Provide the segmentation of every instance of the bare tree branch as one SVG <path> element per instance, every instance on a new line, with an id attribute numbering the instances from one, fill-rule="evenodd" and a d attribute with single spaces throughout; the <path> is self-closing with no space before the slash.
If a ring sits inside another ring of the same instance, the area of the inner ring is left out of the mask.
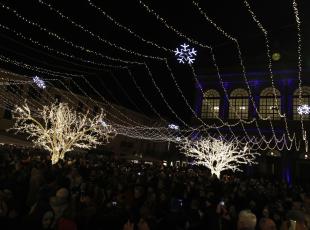
<path id="1" fill-rule="evenodd" d="M 211 170 L 211 174 L 215 175 L 219 178 L 222 171 L 230 170 L 235 171 L 241 171 L 240 165 L 247 164 L 255 164 L 255 158 L 258 153 L 251 152 L 250 148 L 246 145 L 242 147 L 236 142 L 226 142 L 212 138 L 203 139 L 196 141 L 186 140 L 180 144 L 180 149 L 189 157 L 193 158 L 196 164 L 205 166 Z"/>
<path id="2" fill-rule="evenodd" d="M 59 159 L 63 159 L 66 153 L 76 148 L 89 149 L 94 148 L 98 145 L 107 143 L 112 138 L 116 135 L 116 130 L 104 122 L 105 115 L 102 109 L 99 114 L 91 118 L 90 118 L 88 110 L 85 114 L 78 113 L 70 108 L 67 104 L 63 103 L 56 104 L 52 104 L 49 106 L 45 106 L 39 112 L 40 117 L 34 117 L 26 102 L 23 106 L 17 107 L 14 111 L 14 119 L 16 119 L 15 125 L 10 130 L 16 130 L 16 133 L 28 133 L 28 139 L 31 139 L 36 146 L 41 147 L 48 151 L 52 154 L 52 162 L 53 164 L 57 163 Z"/>

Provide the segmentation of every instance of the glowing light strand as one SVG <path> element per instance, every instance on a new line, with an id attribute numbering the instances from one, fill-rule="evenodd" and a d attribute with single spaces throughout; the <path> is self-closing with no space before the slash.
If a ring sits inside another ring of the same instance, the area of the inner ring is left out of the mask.
<path id="1" fill-rule="evenodd" d="M 299 105 L 303 104 L 302 103 L 302 79 L 301 75 L 302 71 L 302 60 L 301 56 L 302 48 L 301 29 L 300 30 L 301 21 L 299 15 L 298 6 L 296 0 L 292 0 L 293 5 L 293 9 L 295 17 L 297 29 L 297 42 L 298 62 L 298 67 L 299 93 Z M 300 116 L 300 118 L 302 129 L 302 134 L 305 145 L 306 152 L 308 152 L 308 142 L 306 132 L 304 126 L 303 120 L 303 116 Z"/>
<path id="2" fill-rule="evenodd" d="M 117 21 L 109 15 L 101 8 L 96 5 L 90 0 L 88 0 L 89 5 L 95 8 L 96 9 L 103 15 L 117 26 L 122 29 L 126 31 L 138 39 L 146 43 L 155 47 L 171 53 L 174 51 L 172 50 L 167 48 L 159 45 L 156 43 L 145 39 L 133 31 L 129 28 L 123 25 Z"/>
<path id="3" fill-rule="evenodd" d="M 269 43 L 268 34 L 267 30 L 266 30 L 258 19 L 255 14 L 252 10 L 250 5 L 249 4 L 246 0 L 244 0 L 246 7 L 252 18 L 264 35 L 265 44 L 266 48 L 266 52 L 268 60 L 268 68 L 270 75 L 271 82 L 273 90 L 274 99 L 276 103 L 277 109 L 277 111 L 280 117 L 284 118 L 285 127 L 287 132 L 288 138 L 291 139 L 291 138 L 285 114 L 282 115 L 280 111 L 280 109 L 278 105 L 278 101 L 277 97 L 276 90 L 273 77 L 272 65 L 272 61 L 270 53 L 270 47 Z"/>
<path id="4" fill-rule="evenodd" d="M 30 24 L 31 25 L 38 27 L 41 31 L 47 32 L 49 35 L 54 37 L 65 42 L 65 43 L 70 45 L 76 48 L 78 48 L 89 53 L 92 53 L 105 58 L 110 59 L 108 60 L 119 61 L 128 64 L 142 64 L 138 62 L 125 61 L 120 59 L 118 59 L 112 58 L 101 54 L 84 48 L 84 47 L 76 45 L 73 43 L 67 40 L 62 38 L 56 34 L 49 31 L 45 28 L 44 28 L 37 23 L 31 22 L 33 21 L 28 20 L 24 17 L 17 13 L 17 11 L 10 8 L 2 4 L 1 5 L 2 7 L 14 13 L 17 17 Z"/>
<path id="5" fill-rule="evenodd" d="M 122 59 L 114 58 L 95 51 L 76 44 L 62 37 L 57 34 L 50 31 L 42 26 L 38 23 L 29 20 L 20 14 L 15 10 L 9 7 L 4 4 L 0 3 L 0 7 L 11 12 L 18 18 L 22 20 L 30 25 L 35 27 L 51 36 L 69 45 L 74 48 L 81 50 L 89 54 L 93 54 L 97 56 L 99 56 L 108 60 L 115 61 L 128 64 L 142 64 L 139 62 L 131 61 L 127 61 Z"/>
<path id="6" fill-rule="evenodd" d="M 45 45 L 34 39 L 30 37 L 27 37 L 23 34 L 7 26 L 0 24 L 0 28 L 1 28 L 10 32 L 23 39 L 24 40 L 30 41 L 31 43 L 43 48 L 49 51 L 50 52 L 55 53 L 62 56 L 76 60 L 89 64 L 91 64 L 104 67 L 115 68 L 125 68 L 125 66 L 117 65 L 110 65 L 108 64 L 95 62 L 91 60 L 87 60 L 73 55 L 74 54 L 69 54 L 62 51 L 57 50 L 47 45 Z M 92 68 L 88 66 L 87 64 L 87 68 Z M 98 69 L 98 66 L 97 68 L 94 69 Z"/>
<path id="7" fill-rule="evenodd" d="M 160 60 L 160 58 L 154 56 L 142 54 L 134 51 L 129 50 L 113 43 L 109 41 L 94 33 L 85 27 L 80 24 L 77 23 L 66 16 L 58 10 L 53 7 L 49 4 L 41 0 L 38 0 L 38 2 L 48 7 L 49 9 L 50 10 L 58 14 L 61 18 L 65 19 L 71 23 L 71 24 L 80 29 L 84 32 L 112 47 L 113 47 L 127 53 L 141 57 L 147 58 Z"/>
<path id="8" fill-rule="evenodd" d="M 140 0 L 138 0 L 139 4 L 145 8 L 148 12 L 154 16 L 167 28 L 173 31 L 181 37 L 182 37 L 187 40 L 187 41 L 200 46 L 201 47 L 206 48 L 210 48 L 210 46 L 206 45 L 203 44 L 185 35 L 176 29 L 172 26 L 167 23 L 165 19 L 164 19 L 153 10 L 147 5 L 142 1 Z"/>
<path id="9" fill-rule="evenodd" d="M 264 118 L 262 117 L 257 109 L 257 107 L 252 95 L 251 91 L 246 75 L 245 67 L 243 63 L 242 55 L 238 41 L 238 40 L 227 33 L 212 20 L 208 17 L 206 13 L 204 12 L 196 1 L 193 1 L 193 4 L 197 7 L 200 12 L 205 18 L 208 22 L 209 22 L 219 31 L 226 37 L 233 41 L 236 45 L 238 52 L 238 57 L 242 68 L 243 76 L 247 86 L 251 101 L 260 119 L 265 120 L 270 120 L 270 117 Z M 274 129 L 272 123 L 273 122 L 270 122 L 273 135 L 275 135 Z M 223 88 L 226 95 L 227 98 L 228 96 L 228 95 L 225 88 L 222 83 L 222 89 Z M 286 120 L 285 120 L 288 136 L 290 139 L 290 133 L 289 133 L 287 125 Z M 222 80 L 220 76 L 219 71 L 217 71 L 220 81 L 222 82 Z M 211 54 L 213 59 L 215 58 L 213 53 L 211 50 Z M 259 128 L 258 123 L 257 126 L 258 130 Z M 271 78 L 272 76 L 272 71 L 271 73 Z M 273 86 L 274 92 L 275 90 Z M 280 116 L 281 118 L 281 114 L 279 114 Z M 217 67 L 216 67 L 217 69 L 219 68 Z"/>

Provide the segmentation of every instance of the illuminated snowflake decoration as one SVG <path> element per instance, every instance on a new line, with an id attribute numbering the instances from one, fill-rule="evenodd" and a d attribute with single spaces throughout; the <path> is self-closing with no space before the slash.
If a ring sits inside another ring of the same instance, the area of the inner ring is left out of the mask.
<path id="1" fill-rule="evenodd" d="M 46 88 L 45 82 L 37 76 L 35 76 L 34 78 L 33 76 L 33 81 L 39 88 L 44 89 Z"/>
<path id="2" fill-rule="evenodd" d="M 310 106 L 305 104 L 297 107 L 297 111 L 299 115 L 306 115 L 310 114 Z"/>
<path id="3" fill-rule="evenodd" d="M 178 125 L 170 124 L 167 126 L 171 129 L 178 130 L 179 128 L 179 126 Z"/>
<path id="4" fill-rule="evenodd" d="M 177 61 L 178 59 L 179 63 L 186 64 L 186 63 L 191 64 L 195 61 L 195 56 L 197 55 L 197 51 L 193 48 L 190 48 L 189 45 L 185 44 L 181 45 L 181 48 L 176 48 L 175 52 L 175 56 L 177 56 Z"/>

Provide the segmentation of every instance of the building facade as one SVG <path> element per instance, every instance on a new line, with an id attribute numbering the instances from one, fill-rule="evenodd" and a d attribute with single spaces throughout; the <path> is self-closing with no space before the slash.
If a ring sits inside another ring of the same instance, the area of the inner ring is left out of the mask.
<path id="1" fill-rule="evenodd" d="M 196 100 L 195 107 L 197 116 L 203 120 L 208 124 L 221 124 L 220 119 L 229 122 L 231 125 L 241 119 L 248 121 L 255 119 L 257 120 L 262 134 L 268 137 L 273 136 L 270 122 L 265 118 L 269 117 L 272 122 L 275 134 L 280 137 L 287 131 L 284 119 L 279 116 L 285 114 L 288 128 L 292 136 L 295 132 L 298 141 L 302 142 L 302 134 L 300 116 L 298 112 L 300 93 L 302 97 L 301 104 L 310 106 L 310 79 L 307 77 L 310 73 L 307 69 L 302 72 L 302 86 L 300 92 L 298 74 L 297 70 L 277 70 L 273 72 L 273 80 L 271 80 L 270 73 L 262 71 L 249 71 L 245 77 L 240 72 L 222 73 L 220 77 L 215 73 L 199 74 L 199 85 L 196 85 Z M 259 159 L 262 161 L 259 167 L 262 172 L 275 172 L 275 167 L 281 168 L 283 176 L 288 174 L 291 175 L 298 173 L 300 174 L 302 168 L 304 173 L 305 167 L 297 166 L 308 164 L 310 169 L 310 165 L 308 161 L 308 155 L 303 145 L 298 152 L 296 149 L 278 151 L 278 155 L 269 150 L 262 151 L 263 158 Z M 257 126 L 251 125 L 245 125 L 245 129 L 248 134 L 254 136 L 258 136 Z M 303 114 L 304 129 L 309 131 L 310 127 L 310 114 Z M 241 125 L 230 127 L 236 135 L 244 136 L 244 131 Z M 224 134 L 229 134 L 230 129 L 224 127 L 219 130 Z M 198 126 L 200 122 L 194 118 L 192 123 Z M 308 169 L 308 176 L 310 172 Z M 299 176 L 305 176 L 304 174 Z"/>

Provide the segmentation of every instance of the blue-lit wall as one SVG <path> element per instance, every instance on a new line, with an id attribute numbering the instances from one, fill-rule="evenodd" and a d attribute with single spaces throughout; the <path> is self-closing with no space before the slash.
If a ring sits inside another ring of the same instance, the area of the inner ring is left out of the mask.
<path id="1" fill-rule="evenodd" d="M 270 77 L 268 72 L 247 72 L 248 85 L 245 82 L 240 73 L 230 73 L 222 74 L 223 84 L 229 96 L 233 89 L 242 88 L 248 91 L 248 87 L 249 86 L 255 104 L 254 106 L 249 97 L 249 119 L 258 118 L 256 112 L 255 105 L 259 107 L 261 91 L 272 86 Z M 281 113 L 285 113 L 288 121 L 289 129 L 295 131 L 299 135 L 302 133 L 297 129 L 301 126 L 296 123 L 300 121 L 293 121 L 293 97 L 295 90 L 299 88 L 298 73 L 296 70 L 283 70 L 279 71 L 274 71 L 274 87 L 279 90 L 281 94 Z M 200 85 L 204 92 L 210 89 L 216 89 L 220 94 L 221 99 L 220 106 L 220 116 L 223 120 L 227 120 L 229 116 L 229 103 L 225 95 L 222 85 L 216 75 L 200 75 L 199 78 L 200 84 L 196 86 L 196 111 L 198 116 L 200 116 L 203 97 L 199 88 Z M 274 176 L 270 174 L 271 170 L 271 165 L 277 162 L 277 177 L 280 177 L 291 185 L 293 178 L 297 179 L 301 177 L 298 173 L 298 166 L 300 159 L 296 150 L 292 150 L 288 151 L 281 151 L 281 157 L 277 159 L 273 159 L 274 162 L 268 166 L 268 170 L 269 176 Z M 280 120 L 278 121 L 273 121 L 275 134 L 279 137 L 285 132 L 284 122 Z M 263 135 L 271 134 L 271 128 L 269 122 L 260 121 L 259 126 Z M 306 76 L 310 75 L 310 71 L 304 71 L 302 77 L 303 82 L 302 86 L 310 86 L 310 79 L 308 80 Z M 257 128 L 250 126 L 245 126 L 248 133 L 257 133 Z M 229 128 L 225 127 L 221 128 L 222 133 L 229 133 Z M 310 129 L 309 122 L 306 120 L 305 125 L 306 128 Z M 240 134 L 244 135 L 243 130 L 239 127 Z M 233 127 L 234 131 L 238 132 L 238 127 Z M 247 172 L 251 173 L 251 169 Z"/>
<path id="2" fill-rule="evenodd" d="M 248 86 L 245 82 L 240 79 L 240 73 L 236 73 L 222 74 L 223 84 L 229 96 L 233 90 L 238 88 L 242 88 L 248 91 L 248 87 L 249 86 L 255 105 L 251 101 L 249 97 L 249 118 L 256 118 L 258 117 L 256 113 L 255 104 L 258 108 L 259 104 L 260 94 L 264 89 L 272 86 L 270 77 L 267 72 L 250 72 L 247 74 L 248 82 Z M 274 71 L 274 84 L 275 88 L 279 90 L 281 94 L 281 113 L 285 113 L 290 121 L 293 116 L 293 95 L 296 89 L 298 89 L 298 81 L 297 72 L 293 70 L 282 70 L 280 71 Z M 228 119 L 229 108 L 228 101 L 225 95 L 222 85 L 216 77 L 212 75 L 200 75 L 200 84 L 196 86 L 196 100 L 195 109 L 198 116 L 202 115 L 201 114 L 201 108 L 202 104 L 203 96 L 199 87 L 206 91 L 210 89 L 215 89 L 219 92 L 221 96 L 220 111 L 220 117 L 224 120 Z M 310 86 L 310 82 L 305 77 L 303 80 L 303 86 Z"/>

